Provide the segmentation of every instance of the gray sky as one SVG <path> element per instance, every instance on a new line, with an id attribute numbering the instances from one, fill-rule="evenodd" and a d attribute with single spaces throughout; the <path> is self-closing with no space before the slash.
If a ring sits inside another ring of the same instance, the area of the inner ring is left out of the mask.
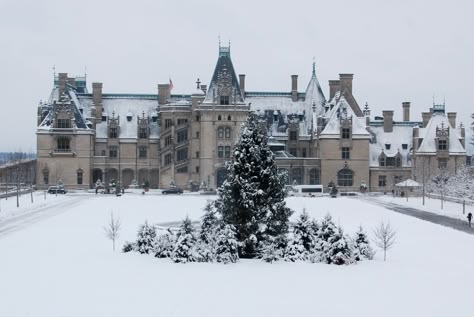
<path id="1" fill-rule="evenodd" d="M 474 70 L 474 4 L 473 0 L 347 1 L 247 1 L 180 0 L 90 1 L 42 1 L 0 0 L 0 89 L 1 97 L 0 151 L 36 151 L 36 112 L 38 101 L 47 99 L 53 84 L 53 64 L 58 72 L 66 72 L 72 75 L 83 75 L 86 67 L 89 91 L 93 81 L 104 82 L 104 92 L 139 93 L 157 93 L 156 85 L 173 79 L 174 93 L 192 93 L 197 77 L 208 85 L 217 59 L 219 33 L 224 45 L 231 39 L 231 54 L 236 72 L 246 74 L 246 89 L 250 91 L 290 91 L 290 74 L 299 74 L 299 90 L 304 91 L 310 78 L 313 56 L 316 60 L 318 77 L 327 98 L 329 79 L 337 79 L 339 73 L 354 73 L 353 93 L 362 107 L 368 101 L 374 115 L 379 115 L 383 109 L 395 109 L 395 120 L 401 120 L 401 102 L 412 101 L 411 120 L 421 120 L 421 111 L 427 111 L 435 97 L 438 102 L 446 101 L 447 111 L 458 111 L 458 122 L 470 123 L 469 113 L 474 112 L 471 96 Z"/>

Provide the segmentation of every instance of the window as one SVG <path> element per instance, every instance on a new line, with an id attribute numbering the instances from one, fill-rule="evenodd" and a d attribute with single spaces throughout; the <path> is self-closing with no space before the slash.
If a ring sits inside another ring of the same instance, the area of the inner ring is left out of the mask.
<path id="1" fill-rule="evenodd" d="M 139 158 L 147 158 L 147 147 L 145 146 L 140 146 L 139 149 Z"/>
<path id="2" fill-rule="evenodd" d="M 66 137 L 58 137 L 57 142 L 57 151 L 60 152 L 69 152 L 71 151 L 70 144 L 70 138 Z"/>
<path id="3" fill-rule="evenodd" d="M 438 159 L 438 168 L 441 169 L 446 169 L 447 167 L 448 160 L 446 159 L 440 159 L 442 158 Z"/>
<path id="4" fill-rule="evenodd" d="M 109 157 L 112 158 L 117 158 L 117 146 L 110 146 L 109 149 Z"/>
<path id="5" fill-rule="evenodd" d="M 225 130 L 225 138 L 230 138 L 231 136 L 231 131 L 230 127 L 226 127 Z"/>
<path id="6" fill-rule="evenodd" d="M 102 150 L 101 152 L 101 156 L 106 156 L 106 150 Z"/>
<path id="7" fill-rule="evenodd" d="M 229 105 L 229 96 L 220 96 L 220 104 L 223 105 Z"/>
<path id="8" fill-rule="evenodd" d="M 385 149 L 388 150 L 390 150 L 391 146 L 391 144 L 390 143 L 386 143 L 385 145 Z"/>
<path id="9" fill-rule="evenodd" d="M 165 119 L 165 127 L 166 129 L 171 127 L 172 125 L 172 120 L 170 119 Z"/>
<path id="10" fill-rule="evenodd" d="M 290 134 L 290 140 L 297 140 L 297 131 L 291 131 L 289 132 Z"/>
<path id="11" fill-rule="evenodd" d="M 171 135 L 169 135 L 165 137 L 165 147 L 167 147 L 171 145 L 172 143 L 172 139 Z"/>
<path id="12" fill-rule="evenodd" d="M 49 171 L 46 169 L 44 169 L 43 172 L 43 178 L 44 184 L 47 184 L 45 185 L 49 184 Z"/>
<path id="13" fill-rule="evenodd" d="M 223 158 L 224 156 L 224 147 L 222 146 L 218 146 L 218 158 Z"/>
<path id="14" fill-rule="evenodd" d="M 396 162 L 395 161 L 395 157 L 387 157 L 386 160 L 386 166 L 389 167 L 394 167 Z"/>
<path id="15" fill-rule="evenodd" d="M 402 143 L 402 148 L 403 150 L 407 150 L 408 148 L 408 144 L 404 143 L 403 145 Z"/>
<path id="16" fill-rule="evenodd" d="M 218 119 L 219 121 L 223 119 L 222 118 L 221 115 L 218 115 Z"/>
<path id="17" fill-rule="evenodd" d="M 188 119 L 183 118 L 181 119 L 177 119 L 177 122 L 178 126 L 181 125 L 186 124 L 188 121 Z"/>
<path id="18" fill-rule="evenodd" d="M 396 156 L 395 159 L 395 166 L 397 167 L 401 167 L 402 163 L 401 161 L 401 157 L 400 156 Z"/>
<path id="19" fill-rule="evenodd" d="M 218 130 L 218 138 L 221 139 L 224 137 L 224 129 L 223 127 L 219 127 Z"/>
<path id="20" fill-rule="evenodd" d="M 165 157 L 165 166 L 167 166 L 171 164 L 172 160 L 171 154 L 166 154 Z"/>
<path id="21" fill-rule="evenodd" d="M 196 117 L 195 121 L 200 121 L 200 116 L 198 115 L 196 115 Z"/>
<path id="22" fill-rule="evenodd" d="M 186 148 L 178 150 L 176 154 L 177 162 L 178 162 L 182 161 L 187 160 L 188 156 L 187 157 L 188 151 L 188 150 L 189 149 Z"/>
<path id="23" fill-rule="evenodd" d="M 226 158 L 230 158 L 231 152 L 231 147 L 229 146 L 225 146 L 224 151 L 224 157 Z"/>
<path id="24" fill-rule="evenodd" d="M 127 121 L 130 122 L 132 121 L 132 115 L 131 114 L 127 114 Z"/>
<path id="25" fill-rule="evenodd" d="M 300 168 L 296 168 L 292 170 L 292 184 L 301 185 L 303 183 L 302 174 L 302 169 Z"/>
<path id="26" fill-rule="evenodd" d="M 146 127 L 140 127 L 139 130 L 139 138 L 143 139 L 148 137 L 148 133 L 146 132 L 148 132 Z"/>
<path id="27" fill-rule="evenodd" d="M 56 127 L 59 128 L 71 128 L 71 120 L 69 119 L 57 119 L 56 122 Z"/>
<path id="28" fill-rule="evenodd" d="M 380 156 L 379 159 L 379 166 L 384 167 L 385 165 L 385 156 Z"/>
<path id="29" fill-rule="evenodd" d="M 179 144 L 187 141 L 188 139 L 188 131 L 189 130 L 185 129 L 180 131 L 177 133 L 177 143 Z"/>
<path id="30" fill-rule="evenodd" d="M 111 127 L 109 130 L 109 138 L 117 138 L 117 128 L 115 127 Z"/>
<path id="31" fill-rule="evenodd" d="M 447 140 L 438 140 L 438 150 L 441 151 L 446 151 L 447 149 Z"/>
<path id="32" fill-rule="evenodd" d="M 353 171 L 347 168 L 344 168 L 338 172 L 338 186 L 353 186 Z"/>
<path id="33" fill-rule="evenodd" d="M 182 167 L 181 167 L 176 170 L 178 174 L 179 173 L 188 173 L 188 166 L 184 166 Z"/>
<path id="34" fill-rule="evenodd" d="M 196 133 L 196 138 L 199 139 L 200 137 L 200 133 L 198 130 Z"/>
<path id="35" fill-rule="evenodd" d="M 231 121 L 231 117 L 232 116 L 228 115 L 227 120 L 230 121 Z"/>
<path id="36" fill-rule="evenodd" d="M 349 147 L 342 147 L 342 151 L 341 154 L 342 152 L 341 158 L 345 160 L 351 159 L 350 158 L 350 151 Z"/>
<path id="37" fill-rule="evenodd" d="M 306 157 L 306 148 L 302 148 L 302 157 Z"/>
<path id="38" fill-rule="evenodd" d="M 82 170 L 78 170 L 77 173 L 77 184 L 81 185 L 82 183 L 83 185 L 83 172 Z"/>
<path id="39" fill-rule="evenodd" d="M 319 185 L 320 183 L 320 174 L 318 169 L 311 169 L 309 175 L 309 181 L 310 185 Z"/>
<path id="40" fill-rule="evenodd" d="M 196 173 L 199 173 L 200 172 L 200 168 L 201 167 L 197 166 L 195 168 Z"/>
<path id="41" fill-rule="evenodd" d="M 196 151 L 195 156 L 197 158 L 201 157 L 200 156 L 200 152 L 198 151 Z"/>
<path id="42" fill-rule="evenodd" d="M 342 128 L 342 138 L 345 139 L 350 139 L 350 128 Z"/>
<path id="43" fill-rule="evenodd" d="M 386 187 L 387 183 L 387 177 L 384 175 L 379 175 L 378 180 L 378 186 L 381 187 Z"/>

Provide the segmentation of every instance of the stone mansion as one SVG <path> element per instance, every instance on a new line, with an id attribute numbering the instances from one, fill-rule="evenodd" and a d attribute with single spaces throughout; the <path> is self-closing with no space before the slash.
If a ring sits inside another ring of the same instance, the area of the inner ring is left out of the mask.
<path id="1" fill-rule="evenodd" d="M 456 125 L 456 112 L 445 112 L 445 105 L 435 105 L 422 115 L 422 121 L 412 121 L 410 117 L 410 102 L 402 103 L 403 121 L 393 121 L 394 110 L 383 111 L 382 117 L 372 117 L 367 103 L 362 109 L 352 94 L 353 74 L 339 74 L 339 80 L 329 80 L 329 93 L 326 97 L 318 81 L 314 63 L 311 78 L 304 91 L 298 89 L 298 75 L 291 75 L 291 90 L 286 92 L 268 92 L 247 90 L 243 73 L 237 76 L 233 66 L 229 47 L 220 47 L 217 62 L 210 84 L 204 85 L 198 80 L 194 91 L 188 95 L 173 95 L 169 84 L 158 84 L 157 94 L 109 94 L 102 91 L 102 83 L 92 83 L 92 93 L 88 92 L 85 77 L 68 77 L 68 73 L 59 73 L 54 79 L 54 86 L 48 100 L 38 105 L 37 150 L 37 188 L 45 188 L 60 181 L 68 188 L 91 188 L 99 180 L 120 182 L 125 188 L 136 182 L 139 186 L 147 181 L 151 188 L 167 188 L 172 180 L 180 187 L 187 188 L 192 183 L 218 187 L 226 177 L 225 162 L 230 160 L 233 145 L 239 136 L 241 125 L 245 122 L 249 111 L 257 112 L 267 123 L 270 146 L 275 155 L 278 168 L 288 172 L 288 184 L 327 184 L 332 181 L 343 191 L 358 191 L 362 183 L 371 191 L 391 191 L 396 183 L 409 178 L 416 178 L 421 168 L 434 171 L 442 167 L 454 171 L 466 163 L 465 136 L 464 127 Z"/>

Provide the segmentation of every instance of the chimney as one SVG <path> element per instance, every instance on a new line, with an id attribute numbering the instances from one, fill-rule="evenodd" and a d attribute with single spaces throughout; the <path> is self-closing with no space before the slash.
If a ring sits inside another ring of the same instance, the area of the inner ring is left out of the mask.
<path id="1" fill-rule="evenodd" d="M 245 74 L 239 74 L 239 83 L 240 87 L 243 97 L 245 97 Z"/>
<path id="2" fill-rule="evenodd" d="M 392 110 L 384 110 L 383 113 L 384 131 L 385 132 L 393 132 L 393 117 L 394 111 Z"/>
<path id="3" fill-rule="evenodd" d="M 428 123 L 431 118 L 432 112 L 422 112 L 422 118 L 423 124 L 423 128 L 427 128 L 426 127 Z M 431 107 L 430 109 L 432 109 Z"/>
<path id="4" fill-rule="evenodd" d="M 450 126 L 454 129 L 456 128 L 456 117 L 457 113 L 455 112 L 448 112 L 447 115 Z"/>
<path id="5" fill-rule="evenodd" d="M 92 83 L 92 94 L 93 102 L 95 106 L 96 110 L 96 119 L 101 120 L 102 116 L 102 83 L 97 82 L 93 82 L 95 83 Z"/>
<path id="6" fill-rule="evenodd" d="M 207 92 L 207 85 L 201 85 L 201 87 L 200 85 L 201 89 L 205 95 Z"/>
<path id="7" fill-rule="evenodd" d="M 329 86 L 330 90 L 329 95 L 329 99 L 331 99 L 335 96 L 336 92 L 340 90 L 340 80 L 329 80 Z"/>
<path id="8" fill-rule="evenodd" d="M 404 102 L 402 103 L 403 113 L 403 121 L 408 122 L 406 121 L 410 121 L 410 102 Z"/>
<path id="9" fill-rule="evenodd" d="M 67 78 L 67 84 L 68 84 L 73 87 L 77 86 L 75 84 L 75 78 Z"/>
<path id="10" fill-rule="evenodd" d="M 341 92 L 343 91 L 347 88 L 351 94 L 352 92 L 352 88 L 353 74 L 339 74 L 340 78 L 340 86 Z"/>
<path id="11" fill-rule="evenodd" d="M 298 97 L 298 90 L 297 83 L 298 75 L 291 75 L 292 84 L 291 87 L 291 91 L 292 101 L 295 102 L 297 101 Z"/>
<path id="12" fill-rule="evenodd" d="M 61 96 L 65 91 L 66 84 L 68 76 L 67 73 L 59 73 L 58 76 L 58 95 L 59 99 Z"/>
<path id="13" fill-rule="evenodd" d="M 159 104 L 162 105 L 167 103 L 169 98 L 170 98 L 170 85 L 168 84 L 158 84 L 158 90 L 159 100 Z"/>

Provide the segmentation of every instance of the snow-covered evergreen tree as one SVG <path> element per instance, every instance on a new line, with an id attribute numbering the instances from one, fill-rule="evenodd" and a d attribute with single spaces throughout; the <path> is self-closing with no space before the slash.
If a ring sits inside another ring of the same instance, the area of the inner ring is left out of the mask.
<path id="1" fill-rule="evenodd" d="M 237 262 L 238 258 L 238 248 L 239 244 L 236 238 L 236 233 L 235 229 L 232 225 L 226 224 L 221 226 L 217 232 L 216 249 L 216 261 L 224 264 Z"/>
<path id="2" fill-rule="evenodd" d="M 363 229 L 362 226 L 360 226 L 354 237 L 352 246 L 353 248 L 353 256 L 355 261 L 370 260 L 372 260 L 375 253 L 371 246 L 368 238 L 366 233 Z"/>
<path id="3" fill-rule="evenodd" d="M 326 261 L 326 263 L 340 265 L 353 263 L 354 262 L 349 241 L 349 239 L 345 236 L 343 231 L 341 227 L 339 227 L 328 241 L 327 248 L 326 252 L 324 254 Z"/>
<path id="4" fill-rule="evenodd" d="M 293 229 L 293 234 L 285 250 L 285 260 L 293 262 L 298 261 L 305 261 L 309 259 L 310 254 L 314 251 L 316 240 L 316 238 L 314 230 L 316 222 L 310 219 L 308 213 L 304 210 L 297 221 Z"/>
<path id="5" fill-rule="evenodd" d="M 174 249 L 176 240 L 175 242 L 176 237 L 170 232 L 166 232 L 166 233 L 160 235 L 156 238 L 156 242 L 154 250 L 155 253 L 155 257 L 162 258 L 166 258 L 171 257 L 171 255 Z"/>
<path id="6" fill-rule="evenodd" d="M 278 241 L 277 241 L 272 237 L 267 237 L 265 240 L 260 243 L 259 250 L 259 257 L 264 261 L 270 263 L 272 263 L 281 259 L 283 254 L 281 247 L 279 245 Z"/>
<path id="7" fill-rule="evenodd" d="M 205 243 L 211 243 L 214 238 L 217 229 L 219 225 L 219 220 L 217 216 L 215 210 L 213 201 L 208 200 L 204 209 L 205 213 L 202 217 L 201 228 L 199 238 Z"/>
<path id="8" fill-rule="evenodd" d="M 336 234 L 337 228 L 334 223 L 330 214 L 327 214 L 323 219 L 320 224 L 319 229 L 316 235 L 315 247 L 314 252 L 311 256 L 311 262 L 328 262 L 327 256 L 329 252 L 330 246 L 330 239 Z"/>
<path id="9" fill-rule="evenodd" d="M 155 243 L 156 233 L 154 226 L 148 224 L 147 220 L 143 225 L 141 225 L 138 231 L 137 238 L 137 240 L 135 244 L 136 245 L 136 249 L 139 253 L 146 254 L 150 253 L 153 251 Z"/>
<path id="10" fill-rule="evenodd" d="M 180 229 L 177 234 L 177 240 L 173 251 L 171 255 L 171 258 L 174 262 L 179 263 L 195 262 L 197 259 L 194 248 L 196 243 L 196 239 L 194 233 L 194 229 L 188 216 L 183 221 L 181 225 Z"/>
<path id="11" fill-rule="evenodd" d="M 271 151 L 268 145 L 268 138 L 264 120 L 259 120 L 257 114 L 251 113 L 242 129 L 240 138 L 235 144 L 231 161 L 227 166 L 227 178 L 218 191 L 219 197 L 215 204 L 225 223 L 235 226 L 237 233 L 237 239 L 242 243 L 239 252 L 242 257 L 256 257 L 258 243 L 266 237 L 286 237 L 288 229 L 288 220 L 292 212 L 285 204 L 285 185 L 283 176 L 279 174 Z M 284 242 L 283 238 L 278 240 Z"/>

